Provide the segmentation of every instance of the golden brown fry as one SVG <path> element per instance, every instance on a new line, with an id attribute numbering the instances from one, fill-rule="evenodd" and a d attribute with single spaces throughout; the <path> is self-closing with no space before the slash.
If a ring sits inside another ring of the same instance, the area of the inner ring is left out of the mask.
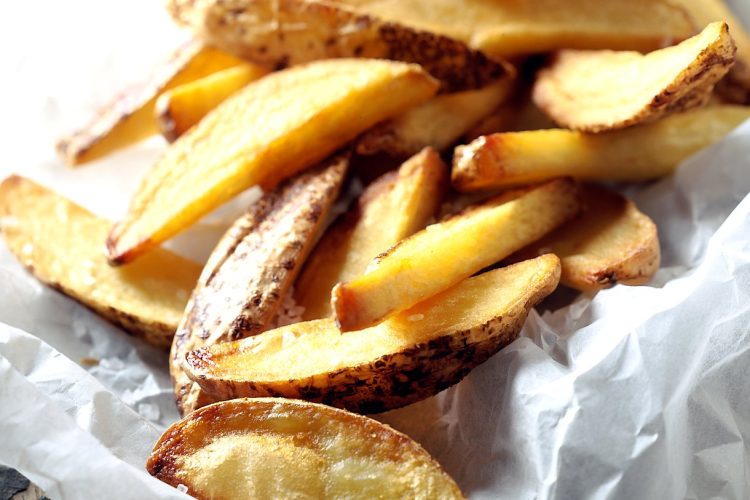
<path id="1" fill-rule="evenodd" d="M 156 98 L 161 92 L 231 67 L 242 64 L 241 60 L 215 49 L 206 47 L 196 41 L 192 41 L 176 51 L 169 61 L 154 74 L 147 82 L 129 87 L 98 112 L 87 125 L 59 141 L 57 147 L 62 159 L 69 165 L 74 166 L 97 159 L 158 133 L 153 117 Z"/>
<path id="2" fill-rule="evenodd" d="M 750 108 L 739 106 L 714 106 L 669 116 L 659 121 L 622 130 L 593 135 L 559 129 L 497 134 L 481 137 L 470 144 L 456 148 L 452 174 L 452 183 L 457 190 L 466 191 L 508 187 L 546 181 L 557 177 L 568 176 L 584 180 L 613 181 L 644 181 L 671 174 L 680 163 L 701 149 L 721 139 L 744 120 L 750 119 Z"/>
<path id="3" fill-rule="evenodd" d="M 575 215 L 579 208 L 577 185 L 567 178 L 522 191 L 505 193 L 445 221 L 432 225 L 397 244 L 372 262 L 365 273 L 352 281 L 338 284 L 332 292 L 332 304 L 338 324 L 343 331 L 357 330 L 373 326 L 391 314 L 404 310 L 456 284 L 484 268 L 497 262 L 539 238 Z"/>
<path id="4" fill-rule="evenodd" d="M 166 91 L 160 95 L 156 102 L 155 109 L 155 116 L 160 132 L 171 143 L 198 122 L 209 112 L 230 96 L 251 82 L 260 78 L 268 73 L 267 69 L 248 63 L 243 64 L 223 70 Z"/>
<path id="5" fill-rule="evenodd" d="M 111 224 L 70 201 L 23 177 L 13 176 L 0 183 L 0 229 L 9 248 L 29 271 L 41 281 L 75 299 L 132 334 L 141 337 L 151 344 L 163 348 L 169 346 L 181 317 L 190 292 L 197 280 L 202 266 L 160 248 L 135 265 L 124 269 L 116 269 L 109 266 L 101 251 L 101 244 Z"/>
<path id="6" fill-rule="evenodd" d="M 265 189 L 272 188 L 281 181 L 322 160 L 365 130 L 379 122 L 429 99 L 437 91 L 438 83 L 417 66 L 389 61 L 354 59 L 338 59 L 313 63 L 270 74 L 251 84 L 221 104 L 171 146 L 145 179 L 132 202 L 125 220 L 113 229 L 108 240 L 109 259 L 116 264 L 128 262 L 189 226 L 200 217 L 249 187 L 258 184 Z"/>
<path id="7" fill-rule="evenodd" d="M 516 338 L 531 308 L 554 290 L 558 283 L 560 270 L 558 258 L 550 254 L 464 280 L 457 285 L 369 329 L 342 335 L 331 318 L 282 327 L 242 341 L 217 345 L 190 353 L 185 362 L 190 376 L 218 398 L 226 399 L 243 395 L 281 395 L 286 397 L 307 399 L 366 413 L 379 412 L 409 404 L 430 396 L 458 382 L 473 369 Z"/>
<path id="8" fill-rule="evenodd" d="M 735 46 L 725 23 L 711 23 L 699 34 L 678 45 L 643 55 L 636 52 L 586 51 L 561 51 L 548 67 L 540 71 L 533 89 L 534 103 L 562 127 L 589 132 L 601 132 L 653 121 L 672 113 L 702 106 L 710 99 L 715 83 L 723 77 L 734 62 Z"/>
<path id="9" fill-rule="evenodd" d="M 300 175 L 267 194 L 251 207 L 249 211 L 234 224 L 219 243 L 209 259 L 191 297 L 173 343 L 170 355 L 170 369 L 178 407 L 183 415 L 212 402 L 185 374 L 181 365 L 186 353 L 203 346 L 252 336 L 270 328 L 282 303 L 319 234 L 331 206 L 337 197 L 348 167 L 348 157 L 339 157 L 318 168 Z"/>
<path id="10" fill-rule="evenodd" d="M 230 2 L 215 0 L 169 0 L 168 6 L 174 19 L 214 45 L 245 59 L 267 66 L 281 68 L 321 59 L 357 57 L 387 59 L 419 64 L 429 73 L 442 82 L 442 91 L 449 92 L 480 88 L 513 72 L 512 68 L 504 62 L 487 58 L 484 54 L 470 49 L 463 42 L 428 32 L 421 32 L 394 22 L 384 22 L 377 18 L 353 11 L 344 5 L 324 0 L 234 0 Z"/>
<path id="11" fill-rule="evenodd" d="M 402 165 L 398 172 L 388 173 L 370 185 L 360 198 L 357 206 L 344 215 L 329 229 L 312 254 L 295 286 L 295 298 L 298 305 L 304 307 L 303 319 L 308 320 L 328 317 L 332 315 L 330 300 L 331 291 L 337 283 L 351 280 L 363 273 L 371 260 L 396 243 L 423 228 L 436 213 L 440 205 L 447 182 L 447 167 L 434 150 L 426 149 Z"/>
<path id="12" fill-rule="evenodd" d="M 457 500 L 464 498 L 454 482 L 418 443 L 388 426 L 368 418 L 318 404 L 281 399 L 262 398 L 229 401 L 203 408 L 171 426 L 156 444 L 145 466 L 151 475 L 174 487 L 184 485 L 191 496 L 200 499 L 244 500 L 251 499 L 345 499 L 403 498 Z"/>
<path id="13" fill-rule="evenodd" d="M 498 107 L 510 94 L 513 84 L 512 79 L 504 79 L 482 89 L 438 96 L 424 104 L 413 109 L 366 132 L 357 142 L 357 153 L 365 155 L 384 152 L 394 156 L 411 156 L 426 147 L 431 147 L 441 152 L 453 144 L 471 127 Z"/>

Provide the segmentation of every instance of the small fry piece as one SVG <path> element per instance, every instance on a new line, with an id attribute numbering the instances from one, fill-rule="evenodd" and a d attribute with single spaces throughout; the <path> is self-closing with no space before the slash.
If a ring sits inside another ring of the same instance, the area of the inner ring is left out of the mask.
<path id="1" fill-rule="evenodd" d="M 513 74 L 513 68 L 502 61 L 490 59 L 480 52 L 470 49 L 463 42 L 432 33 L 418 31 L 395 22 L 385 22 L 375 17 L 354 11 L 346 5 L 326 0 L 236 0 L 230 3 L 219 0 L 168 0 L 168 7 L 174 19 L 192 30 L 200 38 L 241 58 L 274 68 L 283 68 L 317 60 L 356 57 L 392 60 L 418 64 L 442 83 L 442 92 L 451 92 L 481 88 L 501 78 Z"/>
<path id="2" fill-rule="evenodd" d="M 298 305 L 304 307 L 303 319 L 307 320 L 324 318 L 332 315 L 330 300 L 331 291 L 337 283 L 351 280 L 362 274 L 372 259 L 401 240 L 422 229 L 438 211 L 447 182 L 447 167 L 433 149 L 426 149 L 402 165 L 398 172 L 390 172 L 371 184 L 361 196 L 356 208 L 343 215 L 326 233 L 313 252 L 295 286 L 295 300 Z"/>
<path id="3" fill-rule="evenodd" d="M 200 499 L 242 500 L 255 499 L 301 499 L 305 498 L 367 500 L 377 498 L 393 499 L 402 498 L 456 500 L 464 498 L 456 484 L 418 443 L 388 426 L 366 417 L 309 402 L 265 398 L 235 400 L 215 404 L 197 411 L 171 426 L 155 445 L 146 465 L 148 472 L 173 487 L 184 485 L 191 496 Z"/>
<path id="4" fill-rule="evenodd" d="M 468 130 L 498 107 L 508 96 L 512 90 L 513 82 L 509 79 L 505 79 L 481 89 L 437 96 L 423 105 L 416 107 L 397 117 L 384 123 L 365 133 L 357 142 L 357 153 L 366 155 L 384 152 L 394 156 L 412 156 L 428 146 L 441 151 L 452 145 Z"/>
<path id="5" fill-rule="evenodd" d="M 345 177 L 348 165 L 348 157 L 337 157 L 320 167 L 295 177 L 272 192 L 266 194 L 242 217 L 230 228 L 211 255 L 186 308 L 184 316 L 175 336 L 170 355 L 170 369 L 178 407 L 183 415 L 212 402 L 184 373 L 181 363 L 187 352 L 208 345 L 252 336 L 270 328 L 282 303 L 319 234 L 331 207 L 337 197 Z"/>
<path id="6" fill-rule="evenodd" d="M 558 283 L 560 270 L 558 257 L 550 254 L 473 277 L 369 329 L 342 335 L 331 318 L 290 325 L 241 341 L 217 345 L 189 353 L 185 363 L 189 375 L 217 398 L 224 399 L 247 395 L 257 396 L 273 394 L 316 401 L 365 413 L 381 412 L 419 401 L 457 383 L 475 367 L 517 338 L 531 308 L 554 290 Z"/>
<path id="7" fill-rule="evenodd" d="M 219 50 L 206 47 L 196 41 L 191 41 L 177 51 L 165 65 L 158 70 L 149 81 L 126 89 L 112 102 L 102 108 L 87 125 L 59 141 L 57 145 L 58 152 L 65 163 L 74 166 L 98 159 L 115 151 L 133 144 L 158 132 L 153 119 L 155 105 L 158 95 L 164 91 L 228 68 L 242 64 L 242 61 Z"/>
<path id="8" fill-rule="evenodd" d="M 677 45 L 643 55 L 637 52 L 585 51 L 560 51 L 549 66 L 540 71 L 533 88 L 533 101 L 561 127 L 588 132 L 601 132 L 653 121 L 672 113 L 702 106 L 708 102 L 715 84 L 725 75 L 734 62 L 736 47 L 725 22 L 711 23 L 699 34 Z"/>
<path id="9" fill-rule="evenodd" d="M 375 325 L 391 314 L 404 310 L 454 285 L 538 239 L 575 215 L 580 210 L 576 183 L 568 179 L 561 179 L 530 189 L 502 194 L 447 220 L 431 226 L 394 246 L 371 263 L 364 275 L 346 283 L 339 283 L 332 292 L 332 304 L 338 324 L 342 331 L 358 330 Z"/>
<path id="10" fill-rule="evenodd" d="M 582 190 L 583 209 L 580 216 L 570 221 L 510 258 L 514 263 L 542 254 L 553 253 L 561 259 L 561 284 L 583 291 L 595 291 L 617 283 L 634 285 L 648 282 L 658 270 L 660 262 L 660 249 L 656 226 L 650 218 L 638 210 L 633 202 L 606 188 L 594 185 L 585 185 Z"/>
<path id="11" fill-rule="evenodd" d="M 101 245 L 110 225 L 109 221 L 101 219 L 79 206 L 26 178 L 12 175 L 0 184 L 0 228 L 8 247 L 18 259 L 36 278 L 78 301 L 133 335 L 141 337 L 150 344 L 163 348 L 168 347 L 176 330 L 189 295 L 200 274 L 201 266 L 166 250 L 158 249 L 136 265 L 123 269 L 116 269 L 109 266 L 101 251 Z"/>
<path id="12" fill-rule="evenodd" d="M 166 91 L 156 100 L 155 115 L 160 132 L 171 143 L 198 122 L 209 112 L 230 96 L 251 82 L 257 80 L 268 73 L 267 69 L 248 63 L 226 69 Z"/>
<path id="13" fill-rule="evenodd" d="M 750 118 L 750 107 L 728 106 L 709 107 L 672 115 L 654 123 L 606 133 L 591 135 L 573 131 L 557 129 L 495 134 L 481 137 L 470 144 L 456 148 L 453 165 L 452 178 L 453 187 L 461 191 L 469 191 L 516 186 L 540 182 L 564 176 L 569 176 L 583 180 L 612 181 L 645 181 L 671 174 L 679 164 L 693 154 L 719 140 L 744 121 Z"/>
<path id="14" fill-rule="evenodd" d="M 354 59 L 338 59 L 313 63 L 270 74 L 251 84 L 221 104 L 171 146 L 144 180 L 124 221 L 113 228 L 108 241 L 109 259 L 116 264 L 128 262 L 188 227 L 199 218 L 247 188 L 258 184 L 267 190 L 296 173 L 321 161 L 365 130 L 405 109 L 428 100 L 437 91 L 438 83 L 417 66 L 389 61 Z"/>

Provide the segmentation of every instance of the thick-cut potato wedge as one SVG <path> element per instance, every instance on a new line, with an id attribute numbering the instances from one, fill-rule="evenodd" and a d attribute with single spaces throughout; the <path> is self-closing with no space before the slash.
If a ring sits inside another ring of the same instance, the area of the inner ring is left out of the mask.
<path id="1" fill-rule="evenodd" d="M 185 485 L 189 495 L 199 499 L 243 500 L 256 499 L 420 499 L 464 499 L 456 484 L 418 443 L 386 425 L 366 417 L 309 402 L 267 398 L 234 400 L 215 404 L 195 412 L 170 427 L 155 445 L 146 466 L 150 474 L 175 487 Z"/>
<path id="2" fill-rule="evenodd" d="M 189 375 L 219 399 L 248 395 L 273 395 L 311 400 L 366 413 L 379 412 L 409 404 L 430 396 L 458 382 L 473 369 L 516 338 L 531 308 L 554 290 L 558 283 L 560 270 L 558 257 L 551 254 L 473 277 L 371 328 L 342 335 L 331 318 L 282 327 L 242 341 L 217 345 L 189 353 L 185 362 Z"/>
<path id="3" fill-rule="evenodd" d="M 176 51 L 169 61 L 154 74 L 147 82 L 127 88 L 110 103 L 102 107 L 87 125 L 70 135 L 61 139 L 57 146 L 60 156 L 68 165 L 79 165 L 99 158 L 158 133 L 153 117 L 156 99 L 161 92 L 231 67 L 242 64 L 242 61 L 217 49 L 206 47 L 196 41 L 192 41 Z"/>
<path id="4" fill-rule="evenodd" d="M 210 257 L 186 308 L 184 316 L 175 336 L 170 355 L 170 369 L 178 406 L 183 415 L 212 402 L 183 372 L 181 362 L 189 351 L 208 345 L 252 336 L 270 328 L 284 299 L 319 235 L 329 210 L 337 197 L 346 174 L 349 158 L 341 156 L 320 167 L 298 176 L 265 195 L 229 229 Z"/>
<path id="5" fill-rule="evenodd" d="M 258 184 L 269 190 L 284 179 L 320 161 L 373 125 L 427 100 L 436 92 L 438 83 L 417 66 L 389 61 L 357 59 L 339 59 L 313 63 L 270 74 L 251 84 L 221 104 L 171 146 L 144 180 L 131 205 L 125 220 L 113 229 L 108 240 L 108 251 L 111 262 L 118 264 L 128 262 L 186 228 L 199 218 L 248 187 Z"/>
<path id="6" fill-rule="evenodd" d="M 495 134 L 481 137 L 470 144 L 456 148 L 452 173 L 452 184 L 458 190 L 467 191 L 516 186 L 567 176 L 585 180 L 610 181 L 644 181 L 671 174 L 680 163 L 691 155 L 719 140 L 744 121 L 750 118 L 750 108 L 726 105 L 704 108 L 673 115 L 653 123 L 595 135 L 560 129 Z"/>
<path id="7" fill-rule="evenodd" d="M 111 224 L 70 201 L 23 177 L 13 176 L 0 183 L 0 229 L 9 248 L 29 271 L 41 281 L 75 299 L 132 334 L 143 338 L 151 344 L 163 348 L 169 346 L 179 322 L 190 292 L 197 281 L 202 266 L 160 248 L 133 266 L 123 269 L 116 269 L 109 266 L 101 250 L 101 244 Z"/>
<path id="8" fill-rule="evenodd" d="M 447 167 L 433 149 L 426 149 L 402 165 L 398 172 L 390 172 L 376 181 L 362 194 L 356 207 L 345 214 L 328 230 L 313 252 L 295 286 L 295 299 L 297 304 L 305 308 L 302 316 L 304 320 L 325 318 L 332 315 L 330 300 L 331 291 L 337 283 L 351 280 L 363 273 L 371 260 L 401 240 L 424 228 L 439 208 L 447 183 Z"/>
<path id="9" fill-rule="evenodd" d="M 694 27 L 684 10 L 663 0 L 531 0 L 334 0 L 337 3 L 355 6 L 360 11 L 427 31 L 444 34 L 463 41 L 475 48 L 496 56 L 514 56 L 553 51 L 564 48 L 629 50 L 648 51 L 660 48 L 667 44 L 687 38 L 694 33 Z"/>
<path id="10" fill-rule="evenodd" d="M 588 51 L 560 51 L 550 65 L 539 72 L 532 92 L 534 103 L 560 125 L 566 128 L 590 132 L 599 132 L 623 128 L 631 125 L 653 121 L 672 113 L 702 106 L 710 99 L 714 86 L 727 72 L 734 62 L 736 48 L 726 23 L 711 23 L 699 34 L 677 45 L 643 55 L 636 52 Z"/>
<path id="11" fill-rule="evenodd" d="M 394 156 L 412 156 L 427 146 L 440 151 L 454 144 L 464 133 L 498 107 L 508 96 L 512 90 L 513 80 L 505 79 L 482 89 L 438 96 L 424 104 L 378 126 L 364 134 L 357 142 L 357 153 L 365 155 L 384 152 Z"/>
<path id="12" fill-rule="evenodd" d="M 424 230 L 402 241 L 374 260 L 363 275 L 347 283 L 339 283 L 332 292 L 332 304 L 339 327 L 344 331 L 358 330 L 375 325 L 391 314 L 404 310 L 456 284 L 538 239 L 575 215 L 579 209 L 577 184 L 569 179 L 561 179 L 534 188 L 501 194 L 478 206 L 472 207 L 445 221 L 429 226 Z"/>
<path id="13" fill-rule="evenodd" d="M 618 282 L 631 285 L 647 283 L 658 270 L 660 261 L 660 249 L 656 226 L 650 218 L 638 210 L 633 202 L 606 188 L 594 185 L 585 185 L 582 191 L 583 209 L 580 216 L 570 221 L 530 246 L 511 257 L 510 261 L 521 261 L 542 254 L 553 253 L 561 259 L 561 284 L 583 291 L 596 291 Z"/>
<path id="14" fill-rule="evenodd" d="M 282 68 L 320 59 L 357 57 L 387 59 L 419 64 L 428 72 L 442 82 L 442 91 L 449 92 L 480 88 L 513 72 L 512 68 L 502 61 L 490 59 L 480 52 L 470 49 L 463 42 L 428 32 L 421 32 L 394 22 L 385 22 L 375 17 L 356 12 L 344 5 L 324 0 L 169 0 L 168 6 L 175 20 L 189 27 L 199 36 L 212 44 L 238 56 L 271 67 Z"/>
<path id="15" fill-rule="evenodd" d="M 267 74 L 268 70 L 259 66 L 248 63 L 239 65 L 207 76 L 166 91 L 157 99 L 155 109 L 155 116 L 160 132 L 171 143 L 198 122 L 209 112 L 230 96 L 251 82 L 256 80 Z"/>

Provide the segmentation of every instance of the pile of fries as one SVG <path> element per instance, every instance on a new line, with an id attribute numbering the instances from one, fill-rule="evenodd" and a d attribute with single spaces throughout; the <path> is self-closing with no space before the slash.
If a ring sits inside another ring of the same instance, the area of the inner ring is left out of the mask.
<path id="1" fill-rule="evenodd" d="M 147 466 L 150 473 L 198 498 L 369 497 L 462 498 L 460 490 L 418 444 L 376 421 L 350 413 L 377 413 L 419 401 L 454 384 L 517 337 L 530 310 L 562 284 L 589 293 L 617 284 L 646 284 L 660 267 L 658 228 L 635 204 L 612 189 L 612 183 L 647 181 L 670 175 L 682 160 L 718 140 L 750 116 L 750 38 L 720 0 L 651 0 L 499 2 L 436 0 L 170 0 L 170 13 L 195 36 L 146 83 L 120 96 L 88 125 L 59 142 L 60 154 L 70 166 L 88 163 L 159 132 L 171 144 L 142 182 L 124 219 L 113 225 L 27 179 L 15 175 L 0 184 L 1 230 L 10 249 L 35 276 L 157 347 L 171 347 L 169 362 L 177 404 L 185 418 L 171 427 L 155 447 Z M 252 185 L 265 192 L 225 234 L 203 267 L 159 246 Z M 353 181 L 367 185 L 345 213 L 333 218 L 332 207 Z"/>

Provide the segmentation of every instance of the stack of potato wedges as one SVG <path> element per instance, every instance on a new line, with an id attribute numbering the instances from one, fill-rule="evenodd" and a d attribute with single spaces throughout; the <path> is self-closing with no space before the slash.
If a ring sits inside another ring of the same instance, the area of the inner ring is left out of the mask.
<path id="1" fill-rule="evenodd" d="M 465 0 L 169 0 L 169 13 L 195 36 L 149 79 L 120 96 L 84 127 L 59 142 L 62 158 L 70 165 L 86 164 L 159 132 L 169 144 L 135 193 L 125 217 L 113 225 L 24 177 L 9 177 L 0 186 L 0 227 L 10 249 L 35 276 L 156 346 L 170 347 L 169 364 L 178 407 L 185 418 L 168 429 L 148 461 L 148 472 L 198 498 L 463 498 L 460 489 L 414 441 L 371 419 L 350 413 L 377 413 L 419 401 L 459 382 L 470 371 L 517 338 L 531 309 L 560 284 L 591 294 L 613 284 L 647 284 L 660 267 L 659 239 L 654 222 L 612 187 L 621 183 L 642 183 L 670 175 L 685 158 L 720 139 L 750 116 L 750 38 L 721 0 L 587 0 L 516 2 Z M 159 246 L 253 185 L 264 193 L 227 231 L 204 266 L 185 259 Z"/>

